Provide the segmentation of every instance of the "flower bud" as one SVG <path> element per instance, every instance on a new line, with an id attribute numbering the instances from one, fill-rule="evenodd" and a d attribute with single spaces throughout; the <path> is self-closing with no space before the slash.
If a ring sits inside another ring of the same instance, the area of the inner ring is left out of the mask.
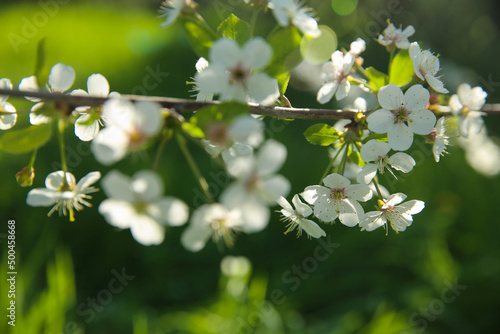
<path id="1" fill-rule="evenodd" d="M 25 187 L 31 186 L 35 177 L 34 167 L 26 166 L 20 171 L 15 175 L 16 179 L 17 182 L 20 186 Z"/>

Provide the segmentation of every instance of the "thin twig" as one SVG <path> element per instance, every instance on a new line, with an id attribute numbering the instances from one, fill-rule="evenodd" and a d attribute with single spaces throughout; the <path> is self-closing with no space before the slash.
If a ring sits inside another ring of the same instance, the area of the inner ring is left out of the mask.
<path id="1" fill-rule="evenodd" d="M 250 113 L 259 115 L 268 116 L 284 119 L 352 119 L 360 110 L 324 109 L 300 108 L 276 107 L 268 107 L 255 104 L 249 104 Z M 110 98 L 105 97 L 80 96 L 42 91 L 28 91 L 0 89 L 0 95 L 6 95 L 16 97 L 30 97 L 39 98 L 48 101 L 57 101 L 65 103 L 75 107 L 80 106 L 97 106 L 101 105 Z M 133 102 L 144 101 L 150 101 L 159 103 L 162 107 L 172 109 L 179 113 L 190 112 L 212 105 L 220 103 L 216 101 L 207 102 L 185 99 L 166 97 L 151 96 L 131 95 L 122 95 L 119 97 Z M 500 104 L 485 104 L 481 111 L 491 114 L 496 114 L 500 113 Z M 368 110 L 363 113 L 371 112 Z"/>

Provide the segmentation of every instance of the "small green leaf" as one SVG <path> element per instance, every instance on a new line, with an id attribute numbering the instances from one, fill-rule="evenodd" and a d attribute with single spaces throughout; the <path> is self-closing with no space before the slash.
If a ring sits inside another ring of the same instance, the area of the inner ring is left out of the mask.
<path id="1" fill-rule="evenodd" d="M 183 131 L 187 133 L 192 137 L 201 139 L 205 138 L 205 135 L 202 129 L 195 125 L 195 124 L 187 122 L 183 122 L 181 126 Z"/>
<path id="2" fill-rule="evenodd" d="M 360 154 L 358 151 L 354 150 L 350 150 L 350 151 L 348 154 L 349 159 L 354 163 L 361 167 L 365 166 L 365 162 L 361 159 Z"/>
<path id="3" fill-rule="evenodd" d="M 408 50 L 400 50 L 393 60 L 390 66 L 390 74 L 389 83 L 393 83 L 401 87 L 409 83 L 412 79 L 414 74 L 414 70 L 413 63 L 409 55 Z"/>
<path id="4" fill-rule="evenodd" d="M 48 73 L 44 73 L 46 72 L 44 68 L 45 66 L 45 38 L 41 38 L 37 45 L 37 54 L 35 67 L 34 74 L 37 79 L 38 86 L 40 87 L 44 87 L 46 80 L 48 76 Z"/>
<path id="5" fill-rule="evenodd" d="M 9 153 L 18 154 L 29 152 L 45 144 L 50 138 L 52 133 L 51 124 L 42 124 L 40 125 L 34 125 L 21 130 L 7 132 L 0 140 L 0 149 Z"/>
<path id="6" fill-rule="evenodd" d="M 217 38 L 214 32 L 207 27 L 203 25 L 197 21 L 193 21 L 181 20 L 181 25 L 184 30 L 189 41 L 194 51 L 199 57 L 203 57 L 208 58 L 209 50 L 213 43 Z"/>
<path id="7" fill-rule="evenodd" d="M 384 86 L 387 85 L 388 80 L 388 76 L 372 67 L 370 67 L 366 69 L 368 76 L 370 86 L 371 86 L 377 91 Z"/>
<path id="8" fill-rule="evenodd" d="M 284 73 L 290 72 L 293 68 L 299 64 L 302 59 L 300 52 L 301 35 L 295 27 L 292 27 L 278 31 L 267 40 L 273 49 L 273 56 L 271 61 L 266 70 L 269 75 L 273 77 L 276 77 Z"/>
<path id="9" fill-rule="evenodd" d="M 278 83 L 280 94 L 280 96 L 284 96 L 286 92 L 291 75 L 291 73 L 290 72 L 286 72 L 277 76 Z"/>
<path id="10" fill-rule="evenodd" d="M 250 39 L 251 34 L 251 30 L 250 25 L 233 14 L 232 14 L 221 23 L 217 29 L 217 32 L 223 37 L 231 39 L 237 41 L 241 46 Z"/>
<path id="11" fill-rule="evenodd" d="M 307 129 L 304 133 L 305 138 L 312 144 L 324 146 L 328 146 L 332 144 L 339 139 L 339 135 L 337 131 L 333 127 L 323 123 L 320 123 L 313 125 Z"/>

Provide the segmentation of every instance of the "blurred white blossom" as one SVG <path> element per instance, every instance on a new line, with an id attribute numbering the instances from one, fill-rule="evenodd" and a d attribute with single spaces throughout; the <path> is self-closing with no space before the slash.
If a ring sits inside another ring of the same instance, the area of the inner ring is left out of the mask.
<path id="1" fill-rule="evenodd" d="M 164 242 L 165 226 L 179 226 L 184 224 L 188 221 L 189 211 L 187 205 L 179 199 L 169 196 L 163 196 L 163 184 L 161 178 L 151 170 L 143 170 L 138 172 L 131 178 L 114 169 L 102 179 L 102 186 L 108 198 L 101 203 L 98 210 L 104 217 L 109 224 L 121 229 L 130 229 L 132 235 L 136 241 L 144 245 L 156 245 Z"/>

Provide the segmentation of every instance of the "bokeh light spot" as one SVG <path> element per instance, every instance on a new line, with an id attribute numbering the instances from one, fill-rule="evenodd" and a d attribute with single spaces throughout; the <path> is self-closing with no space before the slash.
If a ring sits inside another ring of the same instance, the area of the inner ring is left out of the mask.
<path id="1" fill-rule="evenodd" d="M 317 38 L 313 38 L 304 36 L 301 42 L 300 48 L 302 56 L 304 59 L 311 63 L 319 64 L 329 60 L 332 54 L 337 48 L 337 37 L 334 31 L 330 28 L 322 25 L 318 27 L 321 31 L 321 35 Z"/>
<path id="2" fill-rule="evenodd" d="M 332 7 L 336 14 L 343 16 L 351 14 L 356 8 L 358 3 L 358 0 L 332 0 L 331 5 L 332 3 Z"/>

